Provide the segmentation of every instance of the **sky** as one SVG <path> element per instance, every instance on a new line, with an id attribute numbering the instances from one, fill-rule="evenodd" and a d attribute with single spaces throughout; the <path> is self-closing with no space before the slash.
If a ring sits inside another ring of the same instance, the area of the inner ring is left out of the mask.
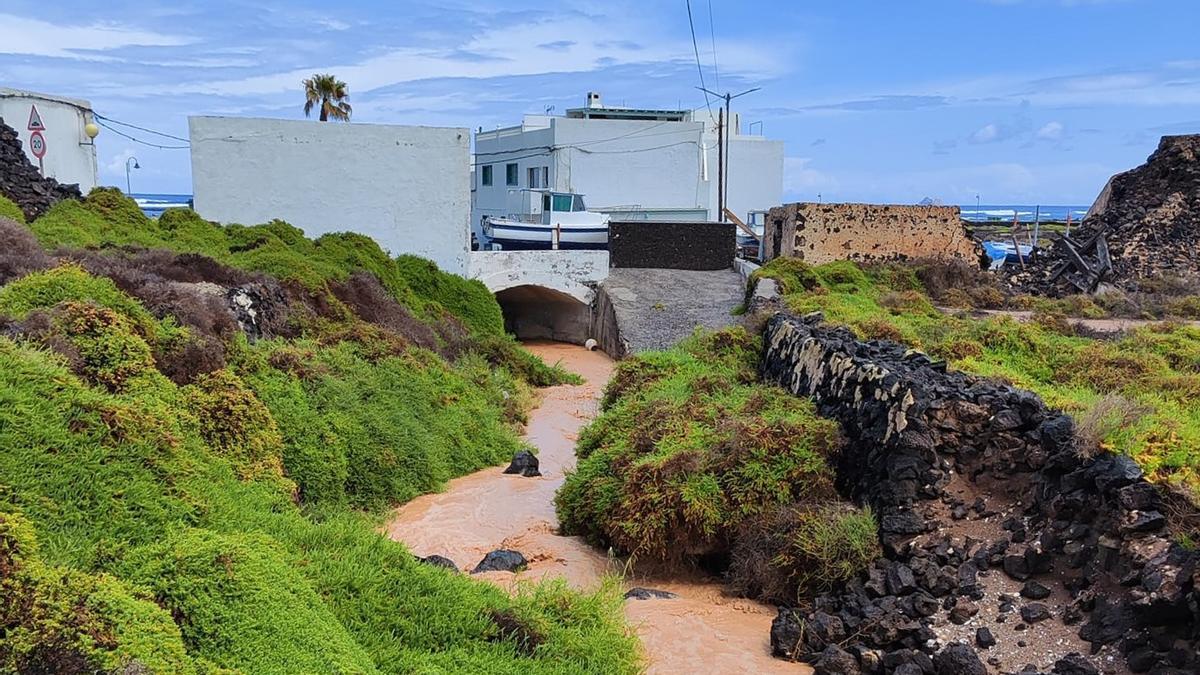
<path id="1" fill-rule="evenodd" d="M 718 92 L 763 88 L 734 102 L 744 124 L 785 143 L 785 199 L 911 203 L 930 198 L 951 204 L 1090 204 L 1110 175 L 1143 163 L 1163 134 L 1200 133 L 1200 2 L 1193 0 L 692 0 L 694 44 L 686 1 L 442 0 L 438 2 L 174 0 L 170 2 L 4 0 L 0 7 L 0 85 L 86 99 L 103 116 L 186 138 L 188 115 L 234 115 L 303 119 L 301 80 L 315 72 L 331 72 L 348 83 L 355 122 L 495 128 L 519 123 L 522 115 L 582 106 L 587 90 L 600 91 L 607 103 L 641 107 L 696 108 L 707 117 L 700 81 Z M 104 129 L 97 141 L 102 183 L 123 185 L 125 159 L 137 156 L 134 192 L 191 193 L 188 151 L 146 147 Z M 137 137 L 170 145 L 179 143 L 134 131 Z"/>

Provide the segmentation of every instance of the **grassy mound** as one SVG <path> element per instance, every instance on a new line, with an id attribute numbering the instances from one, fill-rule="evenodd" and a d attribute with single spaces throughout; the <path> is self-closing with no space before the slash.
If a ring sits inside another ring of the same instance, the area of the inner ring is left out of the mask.
<path id="1" fill-rule="evenodd" d="M 644 354 L 621 363 L 605 394 L 603 414 L 582 432 L 577 451 L 581 461 L 557 495 L 556 505 L 564 530 L 625 554 L 675 564 L 698 558 L 728 559 L 733 554 L 743 561 L 733 569 L 733 582 L 759 596 L 794 603 L 797 591 L 811 589 L 817 579 L 808 570 L 822 569 L 822 584 L 851 577 L 879 553 L 871 514 L 839 505 L 828 457 L 839 447 L 836 423 L 817 417 L 812 404 L 771 386 L 756 384 L 760 340 L 739 328 L 691 338 L 671 351 Z M 801 509 L 811 517 L 793 517 L 796 527 L 764 546 L 760 536 L 750 540 L 750 533 Z M 830 541 L 826 529 L 853 540 L 842 548 Z"/>
<path id="2" fill-rule="evenodd" d="M 25 223 L 25 218 L 23 212 L 15 203 L 2 194 L 0 194 L 0 218 L 7 218 L 18 223 Z"/>
<path id="3" fill-rule="evenodd" d="M 527 378 L 554 381 L 562 375 L 524 352 L 488 322 L 498 309 L 483 287 L 425 266 L 418 286 L 370 240 L 345 234 L 311 242 L 285 224 L 220 228 L 184 211 L 150 222 L 125 198 L 101 189 L 82 202 L 63 202 L 31 227 L 52 255 L 25 263 L 0 250 L 0 255 L 0 439 L 0 670 L 24 672 L 353 672 L 626 673 L 638 669 L 636 643 L 620 621 L 620 593 L 614 585 L 583 595 L 553 584 L 532 587 L 513 597 L 496 587 L 420 563 L 402 546 L 377 533 L 384 508 L 441 487 L 454 476 L 506 461 L 521 446 L 513 428 L 530 398 Z M 255 288 L 267 338 L 250 342 L 228 313 L 223 287 Z M 0 238 L 28 243 L 17 225 L 4 224 Z"/>
<path id="4" fill-rule="evenodd" d="M 812 267 L 796 260 L 777 259 L 755 273 L 781 280 L 788 308 L 798 313 L 821 310 L 829 321 L 850 326 L 861 337 L 894 339 L 946 360 L 962 371 L 998 378 L 1036 393 L 1052 406 L 1072 414 L 1092 446 L 1081 448 L 1084 453 L 1102 447 L 1131 455 L 1153 477 L 1182 487 L 1200 500 L 1200 329 L 1171 322 L 1140 328 L 1117 340 L 1099 340 L 1076 335 L 1061 314 L 1044 310 L 1035 312 L 1034 321 L 1022 323 L 1008 317 L 976 318 L 966 315 L 949 315 L 935 309 L 929 297 L 939 288 L 934 274 L 911 266 L 893 265 L 861 267 L 847 261 Z"/>

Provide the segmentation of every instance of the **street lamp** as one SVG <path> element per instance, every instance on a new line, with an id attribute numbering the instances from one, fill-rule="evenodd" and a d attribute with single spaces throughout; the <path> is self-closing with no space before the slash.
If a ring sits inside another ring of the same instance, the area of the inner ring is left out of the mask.
<path id="1" fill-rule="evenodd" d="M 130 169 L 140 169 L 140 166 L 136 157 L 130 156 L 125 163 L 127 182 L 127 196 L 132 194 L 131 188 L 130 175 Z"/>

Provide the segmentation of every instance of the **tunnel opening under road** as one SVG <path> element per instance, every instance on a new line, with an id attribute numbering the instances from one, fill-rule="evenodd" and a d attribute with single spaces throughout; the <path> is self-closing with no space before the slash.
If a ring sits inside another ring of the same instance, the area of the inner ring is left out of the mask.
<path id="1" fill-rule="evenodd" d="M 520 285 L 495 292 L 495 296 L 502 311 L 506 330 L 520 339 L 544 339 L 583 345 L 590 336 L 591 322 L 591 307 L 568 294 L 546 287 L 534 285 Z"/>

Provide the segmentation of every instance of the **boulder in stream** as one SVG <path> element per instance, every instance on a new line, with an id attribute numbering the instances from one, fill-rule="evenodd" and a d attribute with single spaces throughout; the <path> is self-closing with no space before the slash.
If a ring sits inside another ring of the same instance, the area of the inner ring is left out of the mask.
<path id="1" fill-rule="evenodd" d="M 624 595 L 625 599 L 645 600 L 658 599 L 672 599 L 678 597 L 675 593 L 661 590 L 641 587 L 635 587 L 628 590 Z"/>
<path id="2" fill-rule="evenodd" d="M 472 570 L 472 574 L 494 571 L 516 572 L 523 571 L 529 563 L 522 554 L 516 551 L 505 549 L 490 551 L 478 565 Z"/>
<path id="3" fill-rule="evenodd" d="M 443 556 L 434 554 L 429 556 L 417 558 L 419 562 L 433 566 L 440 567 L 458 572 L 459 570 L 456 564 L 451 560 Z"/>
<path id="4" fill-rule="evenodd" d="M 537 477 L 542 475 L 539 469 L 539 462 L 536 456 L 526 450 L 521 450 L 514 455 L 513 459 L 508 468 L 504 469 L 504 474 L 518 474 L 524 477 Z"/>

